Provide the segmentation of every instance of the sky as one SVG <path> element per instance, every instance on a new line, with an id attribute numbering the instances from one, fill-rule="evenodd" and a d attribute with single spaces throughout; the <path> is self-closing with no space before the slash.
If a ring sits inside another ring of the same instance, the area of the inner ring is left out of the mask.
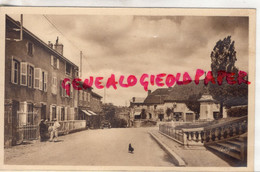
<path id="1" fill-rule="evenodd" d="M 196 69 L 210 70 L 211 59 L 210 55 L 217 41 L 230 35 L 231 39 L 235 41 L 235 47 L 237 58 L 235 65 L 241 70 L 248 72 L 248 17 L 223 17 L 191 16 L 154 16 L 114 15 L 25 15 L 23 16 L 24 26 L 46 43 L 50 40 L 53 44 L 59 35 L 59 42 L 64 43 L 64 56 L 79 66 L 80 58 L 80 51 L 83 51 L 82 76 L 83 80 L 91 76 L 98 77 L 105 77 L 104 82 L 111 74 L 115 74 L 117 81 L 120 75 L 128 76 L 133 74 L 139 78 L 144 73 L 155 75 L 161 73 L 174 74 L 188 72 L 194 79 Z M 119 86 L 116 91 L 112 87 L 105 89 L 98 89 L 94 87 L 93 91 L 103 96 L 103 102 L 110 102 L 116 105 L 129 105 L 129 102 L 132 97 L 146 97 L 147 93 L 141 85 L 139 84 L 133 87 L 123 88 Z M 11 14 L 12 18 L 19 20 L 19 15 Z M 154 86 L 147 87 L 153 91 L 159 87 Z"/>

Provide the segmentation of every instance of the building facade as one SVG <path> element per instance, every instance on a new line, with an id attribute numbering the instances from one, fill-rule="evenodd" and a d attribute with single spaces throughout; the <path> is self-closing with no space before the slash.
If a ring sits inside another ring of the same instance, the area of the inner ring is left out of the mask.
<path id="1" fill-rule="evenodd" d="M 59 121 L 76 120 L 78 112 L 78 97 L 77 92 L 73 92 L 72 86 L 70 90 L 70 96 L 67 95 L 61 84 L 64 78 L 70 78 L 72 81 L 78 74 L 78 67 L 63 56 L 63 46 L 57 38 L 55 45 L 51 43 L 47 44 L 40 39 L 24 27 L 23 26 L 22 39 L 16 41 L 15 39 L 19 38 L 21 33 L 17 30 L 21 28 L 20 23 L 7 16 L 6 17 L 6 27 L 5 72 L 5 145 L 15 145 L 19 139 L 19 126 L 37 126 L 42 118 L 50 121 L 55 118 Z"/>

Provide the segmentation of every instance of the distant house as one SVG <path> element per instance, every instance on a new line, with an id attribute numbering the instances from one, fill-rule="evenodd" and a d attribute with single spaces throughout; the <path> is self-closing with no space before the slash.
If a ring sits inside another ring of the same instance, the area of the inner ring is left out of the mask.
<path id="1" fill-rule="evenodd" d="M 102 101 L 101 103 L 102 96 L 101 96 L 91 90 L 93 90 L 92 86 L 85 89 L 82 87 L 84 89 L 77 91 L 79 95 L 79 109 L 78 118 L 82 120 L 86 120 L 86 123 L 87 127 L 92 128 L 99 128 L 100 126 L 100 117 L 102 109 Z M 82 82 L 81 85 L 83 84 Z"/>
<path id="2" fill-rule="evenodd" d="M 196 114 L 188 108 L 185 102 L 190 101 L 190 97 L 193 95 L 198 95 L 202 96 L 200 101 L 198 97 L 198 101 L 204 102 L 202 108 L 203 113 L 210 113 L 211 119 L 215 118 L 219 112 L 219 106 L 218 102 L 213 99 L 211 95 L 206 95 L 206 88 L 203 81 L 199 81 L 201 82 L 197 85 L 193 82 L 186 85 L 175 85 L 174 87 L 166 88 L 159 88 L 152 92 L 149 90 L 146 98 L 142 101 L 136 101 L 134 97 L 131 103 L 131 112 L 133 119 L 149 119 L 157 121 L 164 121 L 170 119 L 176 121 L 180 121 L 191 122 L 196 120 Z M 224 107 L 223 112 L 223 117 L 227 117 L 226 110 Z M 246 103 L 244 99 L 240 101 L 243 101 L 245 105 Z M 169 110 L 170 114 L 167 112 Z"/>
<path id="3" fill-rule="evenodd" d="M 144 101 L 144 103 L 147 107 L 146 113 L 148 114 L 147 116 L 149 119 L 158 120 L 162 121 L 165 117 L 165 100 L 169 95 L 172 92 L 170 91 L 174 88 L 159 88 L 149 94 L 148 95 Z"/>
<path id="4" fill-rule="evenodd" d="M 133 97 L 131 101 L 130 99 L 130 120 L 134 121 L 132 120 L 137 119 L 141 119 L 141 113 L 143 108 L 147 109 L 146 108 L 146 105 L 144 103 L 145 98 L 141 97 Z"/>

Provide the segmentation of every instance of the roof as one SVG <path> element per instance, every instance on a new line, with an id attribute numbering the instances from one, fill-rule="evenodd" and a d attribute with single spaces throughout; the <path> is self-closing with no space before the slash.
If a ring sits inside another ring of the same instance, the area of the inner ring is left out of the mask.
<path id="1" fill-rule="evenodd" d="M 169 95 L 173 88 L 159 88 L 157 89 L 148 95 L 144 101 L 145 104 L 162 104 L 164 101 Z"/>
<path id="2" fill-rule="evenodd" d="M 191 95 L 195 95 L 202 94 L 204 92 L 205 88 L 204 82 L 202 81 L 201 80 L 197 86 L 194 81 L 186 85 L 175 85 L 172 89 L 169 95 L 165 100 L 166 101 L 177 101 L 175 102 L 182 101 L 187 101 Z"/>
<path id="3" fill-rule="evenodd" d="M 24 27 L 23 28 L 23 32 L 30 36 L 31 37 L 35 40 L 42 45 L 52 53 L 69 63 L 73 65 L 77 70 L 78 68 L 78 66 L 69 60 L 61 54 L 54 49 L 48 46 L 48 44 L 47 44 L 38 37 Z M 6 15 L 6 20 L 11 22 L 13 24 L 19 28 L 20 28 L 20 22 L 16 21 L 10 17 L 11 16 Z"/>
<path id="4" fill-rule="evenodd" d="M 92 91 L 92 93 L 91 91 L 92 96 L 100 98 L 101 98 L 103 97 L 98 94 Z"/>
<path id="5" fill-rule="evenodd" d="M 133 97 L 135 98 L 134 102 L 133 101 L 133 100 L 130 101 L 131 103 L 137 103 L 135 104 L 140 103 L 144 103 L 145 97 Z"/>

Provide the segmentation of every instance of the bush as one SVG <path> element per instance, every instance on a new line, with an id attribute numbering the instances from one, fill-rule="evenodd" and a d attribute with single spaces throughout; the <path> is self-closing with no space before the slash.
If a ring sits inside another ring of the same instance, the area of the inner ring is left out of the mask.
<path id="1" fill-rule="evenodd" d="M 248 114 L 248 108 L 247 106 L 245 107 L 236 107 L 228 109 L 227 114 L 229 117 L 238 117 L 247 116 Z"/>

